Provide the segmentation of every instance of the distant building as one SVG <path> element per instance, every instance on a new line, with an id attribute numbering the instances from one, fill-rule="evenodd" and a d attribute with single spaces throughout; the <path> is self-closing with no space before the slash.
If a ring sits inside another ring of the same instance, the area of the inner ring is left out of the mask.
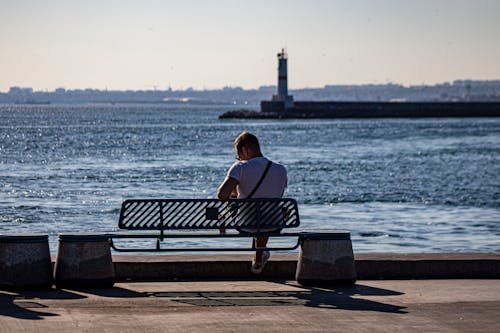
<path id="1" fill-rule="evenodd" d="M 12 94 L 29 94 L 33 93 L 33 89 L 29 87 L 28 88 L 16 87 L 10 87 L 9 92 L 7 93 Z"/>

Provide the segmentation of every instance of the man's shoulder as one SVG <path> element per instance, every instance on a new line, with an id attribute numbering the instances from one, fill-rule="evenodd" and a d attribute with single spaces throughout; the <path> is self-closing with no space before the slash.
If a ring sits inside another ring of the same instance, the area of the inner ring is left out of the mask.
<path id="1" fill-rule="evenodd" d="M 272 161 L 274 165 L 275 164 L 276 165 L 284 168 L 284 165 L 281 163 L 276 161 Z"/>
<path id="2" fill-rule="evenodd" d="M 241 169 L 245 164 L 246 163 L 242 163 L 245 161 L 238 161 L 234 162 L 229 168 L 229 171 L 237 169 Z"/>
<path id="3" fill-rule="evenodd" d="M 285 171 L 286 171 L 286 167 L 282 164 L 278 162 L 272 161 L 273 165 L 277 168 L 279 168 Z"/>

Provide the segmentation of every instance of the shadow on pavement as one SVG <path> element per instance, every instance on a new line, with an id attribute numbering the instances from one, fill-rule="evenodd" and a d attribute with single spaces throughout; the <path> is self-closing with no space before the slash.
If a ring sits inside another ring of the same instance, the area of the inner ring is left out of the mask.
<path id="1" fill-rule="evenodd" d="M 125 298 L 148 297 L 164 298 L 176 302 L 198 306 L 302 306 L 364 311 L 372 311 L 405 314 L 404 307 L 361 298 L 365 296 L 392 296 L 403 295 L 400 292 L 357 284 L 347 287 L 323 288 L 298 286 L 297 290 L 293 291 L 200 291 L 179 292 L 173 291 L 140 292 L 118 287 L 99 289 L 81 289 L 85 293 L 89 293 L 103 297 Z"/>
<path id="2" fill-rule="evenodd" d="M 66 291 L 57 289 L 48 289 L 43 291 L 37 290 L 9 291 L 0 291 L 0 316 L 5 316 L 29 320 L 41 320 L 45 317 L 54 316 L 58 316 L 56 314 L 35 310 L 46 308 L 48 307 L 38 301 L 49 300 L 80 299 L 87 297 Z"/>
<path id="3" fill-rule="evenodd" d="M 330 288 L 306 288 L 310 290 L 304 294 L 297 295 L 297 297 L 303 297 L 306 301 L 305 306 L 333 308 L 339 309 L 363 311 L 372 311 L 394 313 L 405 314 L 404 307 L 394 305 L 360 298 L 356 298 L 352 296 L 393 296 L 402 295 L 403 293 L 390 290 L 361 285 L 353 285 L 355 286 Z"/>
<path id="4" fill-rule="evenodd" d="M 73 290 L 91 294 L 98 296 L 104 297 L 123 298 L 131 298 L 146 297 L 151 296 L 147 293 L 134 291 L 129 289 L 114 286 L 109 288 L 91 288 L 71 289 Z"/>

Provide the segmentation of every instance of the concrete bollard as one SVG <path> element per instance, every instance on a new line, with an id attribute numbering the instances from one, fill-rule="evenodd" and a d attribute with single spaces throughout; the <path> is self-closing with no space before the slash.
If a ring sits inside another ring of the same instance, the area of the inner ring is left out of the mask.
<path id="1" fill-rule="evenodd" d="M 55 279 L 55 283 L 58 288 L 111 287 L 114 283 L 114 271 L 109 242 L 109 237 L 103 234 L 90 234 L 80 233 L 78 234 L 60 234 L 54 272 Z"/>
<path id="2" fill-rule="evenodd" d="M 28 289 L 49 288 L 53 285 L 52 267 L 47 234 L 3 234 L 0 237 L 0 287 L 8 289 Z"/>
<path id="3" fill-rule="evenodd" d="M 296 281 L 303 285 L 353 285 L 356 281 L 356 273 L 355 264 L 350 233 L 345 231 L 321 231 L 319 232 L 306 232 L 301 235 L 299 239 L 301 245 L 298 262 L 297 261 Z"/>

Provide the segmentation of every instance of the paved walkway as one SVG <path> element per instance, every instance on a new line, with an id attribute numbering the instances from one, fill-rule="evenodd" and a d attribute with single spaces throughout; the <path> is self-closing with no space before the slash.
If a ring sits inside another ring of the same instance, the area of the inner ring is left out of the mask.
<path id="1" fill-rule="evenodd" d="M 104 332 L 241 332 L 467 332 L 500 332 L 500 280 L 394 280 L 390 281 L 360 281 L 353 287 L 331 289 L 299 287 L 295 282 L 255 281 L 147 282 L 117 283 L 114 288 L 85 290 L 58 290 L 14 292 L 0 291 L 0 332 Z"/>

